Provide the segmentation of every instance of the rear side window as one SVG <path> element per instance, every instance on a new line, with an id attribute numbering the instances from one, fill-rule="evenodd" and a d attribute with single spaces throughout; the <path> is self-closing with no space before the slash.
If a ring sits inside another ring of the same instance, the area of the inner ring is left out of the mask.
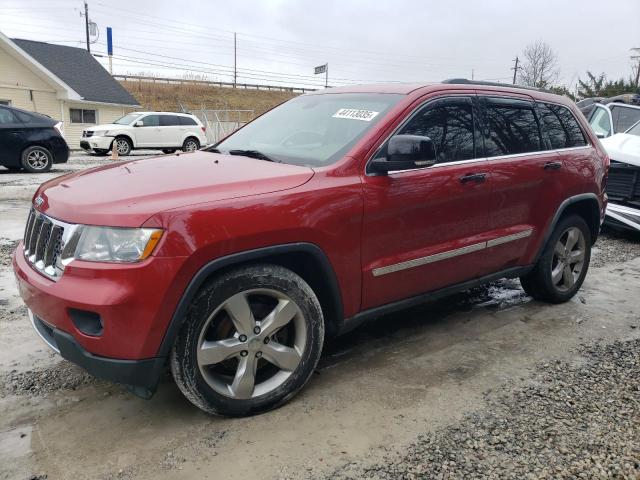
<path id="1" fill-rule="evenodd" d="M 471 99 L 444 99 L 425 107 L 414 116 L 398 133 L 430 137 L 435 146 L 437 162 L 441 163 L 464 160 L 475 158 L 474 118 Z"/>
<path id="2" fill-rule="evenodd" d="M 160 125 L 163 126 L 176 126 L 180 125 L 180 117 L 179 117 L 175 115 L 161 115 L 160 118 Z"/>
<path id="3" fill-rule="evenodd" d="M 197 125 L 196 121 L 193 118 L 189 117 L 180 116 L 179 118 L 178 116 L 181 125 L 185 125 L 190 126 Z"/>
<path id="4" fill-rule="evenodd" d="M 540 116 L 544 138 L 548 145 L 548 148 L 555 149 L 577 147 L 587 145 L 586 140 L 578 122 L 570 110 L 563 106 L 544 103 L 538 103 L 538 109 Z"/>
<path id="5" fill-rule="evenodd" d="M 614 126 L 614 133 L 619 133 L 624 132 L 637 122 L 640 120 L 640 109 L 614 105 L 610 107 L 612 113 Z"/>
<path id="6" fill-rule="evenodd" d="M 541 141 L 538 123 L 531 103 L 526 101 L 497 98 L 486 98 L 484 102 L 485 136 L 485 153 L 488 157 L 535 152 L 541 150 Z"/>
<path id="7" fill-rule="evenodd" d="M 14 114 L 9 110 L 8 109 L 0 108 L 0 125 L 9 124 L 14 124 L 18 123 L 18 121 Z"/>

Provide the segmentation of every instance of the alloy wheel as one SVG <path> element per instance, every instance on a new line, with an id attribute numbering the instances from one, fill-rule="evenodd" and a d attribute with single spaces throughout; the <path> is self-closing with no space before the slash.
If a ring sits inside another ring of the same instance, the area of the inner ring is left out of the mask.
<path id="1" fill-rule="evenodd" d="M 27 158 L 27 164 L 35 170 L 41 170 L 46 168 L 49 162 L 49 157 L 44 151 L 36 149 L 28 153 Z"/>
<path id="2" fill-rule="evenodd" d="M 128 154 L 130 149 L 129 145 L 127 141 L 123 139 L 117 139 L 116 142 L 116 147 L 118 154 L 124 154 L 122 155 Z"/>
<path id="3" fill-rule="evenodd" d="M 576 227 L 570 227 L 561 235 L 555 246 L 552 261 L 551 275 L 554 286 L 561 292 L 565 292 L 573 288 L 581 273 L 584 265 L 586 250 L 586 240 L 582 231 Z"/>
<path id="4" fill-rule="evenodd" d="M 185 146 L 185 151 L 188 152 L 193 152 L 197 150 L 198 146 L 196 142 L 192 140 L 189 141 L 188 140 Z"/>
<path id="5" fill-rule="evenodd" d="M 307 340 L 307 328 L 305 319 L 298 305 L 284 293 L 269 289 L 253 289 L 238 293 L 230 297 L 209 316 L 204 325 L 197 344 L 197 363 L 204 380 L 218 393 L 234 399 L 250 399 L 269 393 L 281 386 L 300 364 Z"/>

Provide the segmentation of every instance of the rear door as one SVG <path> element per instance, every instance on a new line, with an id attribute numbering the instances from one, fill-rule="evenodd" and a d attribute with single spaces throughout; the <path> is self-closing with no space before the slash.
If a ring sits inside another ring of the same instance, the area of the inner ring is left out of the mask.
<path id="1" fill-rule="evenodd" d="M 20 163 L 20 157 L 25 141 L 25 131 L 24 126 L 10 109 L 6 108 L 0 106 L 0 164 L 8 166 L 18 166 Z"/>
<path id="2" fill-rule="evenodd" d="M 437 163 L 431 167 L 414 170 L 391 172 L 387 175 L 373 175 L 369 173 L 362 178 L 365 198 L 361 256 L 363 267 L 363 310 L 475 278 L 483 255 L 490 189 L 486 182 L 487 162 L 480 156 L 482 152 L 479 135 L 476 129 L 477 113 L 471 95 L 460 95 L 431 100 L 416 109 L 413 114 L 394 134 L 410 134 L 430 137 L 436 146 Z M 386 157 L 386 143 L 374 156 Z"/>
<path id="3" fill-rule="evenodd" d="M 543 141 L 533 101 L 529 97 L 483 96 L 479 98 L 482 112 L 484 146 L 490 172 L 491 200 L 489 205 L 488 228 L 490 235 L 481 268 L 481 274 L 489 274 L 517 266 L 534 238 L 540 233 L 559 204 L 560 198 L 565 198 L 558 178 L 562 170 L 562 162 L 556 153 L 547 151 Z"/>

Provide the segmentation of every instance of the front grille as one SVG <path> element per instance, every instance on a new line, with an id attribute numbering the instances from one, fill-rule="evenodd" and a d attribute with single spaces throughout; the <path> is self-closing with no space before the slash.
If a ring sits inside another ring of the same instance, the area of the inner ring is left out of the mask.
<path id="1" fill-rule="evenodd" d="M 56 281 L 64 269 L 64 263 L 62 258 L 62 254 L 65 245 L 65 241 L 74 230 L 73 226 L 50 218 L 32 208 L 28 218 L 24 236 L 24 253 L 25 257 L 33 266 L 38 271 L 44 275 Z"/>
<path id="2" fill-rule="evenodd" d="M 90 131 L 84 130 L 82 134 L 82 137 L 87 138 L 92 137 L 94 133 L 94 131 Z"/>
<path id="3" fill-rule="evenodd" d="M 640 167 L 615 161 L 611 161 L 606 190 L 609 200 L 618 203 L 625 204 L 636 207 L 640 207 Z"/>

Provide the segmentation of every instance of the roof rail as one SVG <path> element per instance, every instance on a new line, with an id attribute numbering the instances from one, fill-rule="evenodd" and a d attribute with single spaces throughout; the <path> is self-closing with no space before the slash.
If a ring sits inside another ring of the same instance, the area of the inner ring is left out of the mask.
<path id="1" fill-rule="evenodd" d="M 457 84 L 476 85 L 493 86 L 507 88 L 512 88 L 530 90 L 541 92 L 550 93 L 554 93 L 550 91 L 545 89 L 534 87 L 525 86 L 509 84 L 501 83 L 497 82 L 483 81 L 470 80 L 465 78 L 454 78 L 442 81 L 443 84 Z"/>

